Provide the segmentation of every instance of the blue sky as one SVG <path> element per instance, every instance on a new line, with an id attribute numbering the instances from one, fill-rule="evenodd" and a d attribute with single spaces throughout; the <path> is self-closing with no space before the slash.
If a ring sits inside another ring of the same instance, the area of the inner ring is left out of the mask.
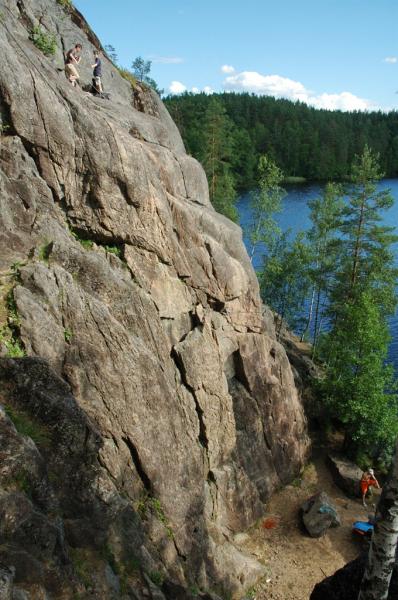
<path id="1" fill-rule="evenodd" d="M 75 5 L 85 16 L 104 44 L 111 44 L 117 49 L 120 65 L 130 66 L 133 59 L 139 55 L 152 61 L 152 76 L 165 91 L 201 90 L 212 91 L 231 90 L 261 93 L 301 100 L 318 107 L 349 109 L 395 109 L 398 104 L 398 43 L 396 32 L 398 17 L 398 0 L 158 0 L 135 2 L 131 0 L 75 0 Z"/>

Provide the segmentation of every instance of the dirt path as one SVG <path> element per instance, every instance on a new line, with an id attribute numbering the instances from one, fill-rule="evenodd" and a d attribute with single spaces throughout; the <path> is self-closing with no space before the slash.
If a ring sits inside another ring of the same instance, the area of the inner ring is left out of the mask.
<path id="1" fill-rule="evenodd" d="M 361 548 L 361 541 L 354 538 L 351 529 L 353 522 L 357 520 L 367 520 L 367 513 L 359 501 L 349 499 L 336 487 L 326 466 L 322 455 L 308 465 L 301 479 L 286 487 L 274 496 L 268 506 L 267 516 L 280 518 L 279 524 L 273 529 L 264 529 L 264 519 L 241 540 L 241 547 L 253 555 L 267 567 L 267 575 L 254 589 L 250 590 L 247 597 L 259 600 L 308 600 L 315 584 L 331 574 L 358 555 Z M 299 507 L 304 500 L 319 491 L 325 491 L 334 503 L 341 519 L 341 527 L 330 529 L 324 537 L 317 539 L 310 538 L 301 527 L 299 517 Z"/>

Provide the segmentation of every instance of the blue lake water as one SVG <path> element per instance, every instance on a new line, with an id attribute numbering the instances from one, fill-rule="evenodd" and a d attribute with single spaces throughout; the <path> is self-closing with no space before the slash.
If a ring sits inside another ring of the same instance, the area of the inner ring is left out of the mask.
<path id="1" fill-rule="evenodd" d="M 291 229 L 293 234 L 309 229 L 311 225 L 309 218 L 308 200 L 319 196 L 322 190 L 322 186 L 318 184 L 308 184 L 310 185 L 289 186 L 287 189 L 288 194 L 283 201 L 283 212 L 278 215 L 276 219 L 283 231 Z M 386 179 L 379 183 L 379 189 L 390 189 L 395 201 L 394 206 L 389 210 L 384 212 L 384 224 L 397 228 L 398 235 L 398 179 Z M 398 315 L 396 314 L 390 321 L 392 341 L 390 347 L 389 357 L 394 364 L 398 374 Z M 244 231 L 247 229 L 251 222 L 251 212 L 249 202 L 249 193 L 240 197 L 237 204 L 240 219 L 240 223 Z M 261 263 L 265 248 L 257 247 L 253 262 L 255 267 L 259 267 Z M 397 266 L 398 264 L 398 243 L 394 248 Z M 249 241 L 245 237 L 245 243 L 249 249 Z"/>

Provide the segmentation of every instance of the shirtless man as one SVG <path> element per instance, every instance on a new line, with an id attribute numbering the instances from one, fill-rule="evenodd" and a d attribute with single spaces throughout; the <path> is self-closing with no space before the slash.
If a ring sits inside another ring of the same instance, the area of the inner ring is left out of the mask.
<path id="1" fill-rule="evenodd" d="M 80 64 L 81 58 L 80 53 L 82 49 L 82 45 L 79 43 L 77 43 L 74 48 L 68 51 L 66 55 L 65 66 L 65 72 L 68 79 L 75 88 L 79 79 L 79 74 L 77 70 L 76 65 Z"/>

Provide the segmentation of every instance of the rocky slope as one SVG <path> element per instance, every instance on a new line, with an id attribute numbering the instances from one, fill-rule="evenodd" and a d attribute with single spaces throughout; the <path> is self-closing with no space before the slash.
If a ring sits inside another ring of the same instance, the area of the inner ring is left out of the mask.
<path id="1" fill-rule="evenodd" d="M 5 598 L 105 598 L 187 598 L 207 589 L 238 595 L 262 573 L 261 565 L 235 548 L 233 536 L 259 518 L 272 491 L 296 475 L 309 451 L 305 419 L 285 350 L 276 341 L 272 324 L 263 318 L 256 279 L 243 245 L 240 229 L 211 208 L 205 175 L 199 164 L 186 154 L 178 131 L 157 96 L 140 85 L 134 91 L 108 60 L 104 59 L 104 85 L 112 94 L 109 102 L 72 88 L 63 75 L 62 51 L 83 42 L 82 81 L 91 81 L 91 52 L 100 44 L 80 14 L 55 0 L 0 0 L 0 43 L 2 55 L 0 74 L 0 261 L 2 349 L 0 368 L 0 460 L 0 558 Z M 56 36 L 58 51 L 53 58 L 46 57 L 29 39 L 35 25 Z"/>

